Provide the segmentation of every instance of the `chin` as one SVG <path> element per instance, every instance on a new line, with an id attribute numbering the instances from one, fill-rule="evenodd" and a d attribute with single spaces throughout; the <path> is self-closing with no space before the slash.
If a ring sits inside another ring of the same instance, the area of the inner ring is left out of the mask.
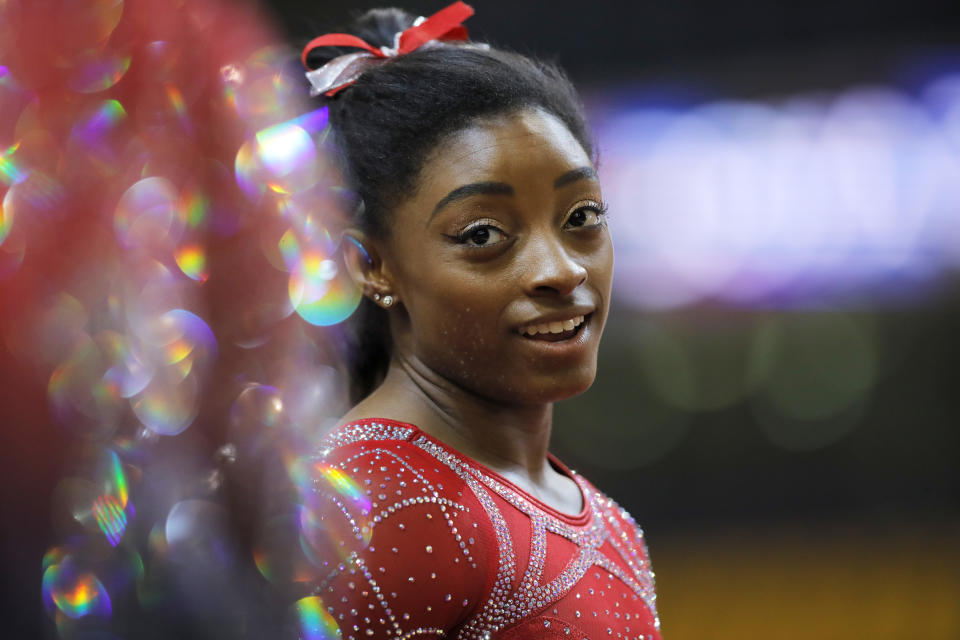
<path id="1" fill-rule="evenodd" d="M 532 381 L 528 378 L 525 383 L 512 386 L 504 395 L 503 401 L 514 404 L 536 404 L 555 403 L 575 397 L 587 391 L 593 384 L 595 377 L 595 368 L 588 372 L 584 371 L 578 375 L 559 375 L 543 376 L 538 380 Z M 576 374 L 576 372 L 566 371 L 565 374 Z"/>

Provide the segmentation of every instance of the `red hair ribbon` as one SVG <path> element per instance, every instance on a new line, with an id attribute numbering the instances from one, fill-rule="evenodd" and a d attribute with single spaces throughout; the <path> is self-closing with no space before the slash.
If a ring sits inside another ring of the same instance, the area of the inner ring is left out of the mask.
<path id="1" fill-rule="evenodd" d="M 309 69 L 307 62 L 307 54 L 315 48 L 324 46 L 353 47 L 364 51 L 335 58 L 319 69 L 308 71 L 308 77 L 313 85 L 312 95 L 323 93 L 329 97 L 354 82 L 365 69 L 369 68 L 374 59 L 383 59 L 409 53 L 432 41 L 466 41 L 469 33 L 461 23 L 474 14 L 473 8 L 463 2 L 457 1 L 427 18 L 420 18 L 409 28 L 396 34 L 393 48 L 375 47 L 355 35 L 339 33 L 326 34 L 313 39 L 303 49 L 301 59 L 305 68 Z"/>

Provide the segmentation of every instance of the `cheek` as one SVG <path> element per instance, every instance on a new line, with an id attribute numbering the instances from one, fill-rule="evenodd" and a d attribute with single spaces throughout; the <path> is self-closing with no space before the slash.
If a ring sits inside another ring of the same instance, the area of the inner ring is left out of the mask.
<path id="1" fill-rule="evenodd" d="M 612 243 L 608 242 L 606 251 L 604 253 L 602 268 L 602 280 L 604 283 L 604 295 L 609 303 L 614 267 L 614 251 Z"/>
<path id="2" fill-rule="evenodd" d="M 609 302 L 613 274 L 614 260 L 613 245 L 608 235 L 601 245 L 585 255 L 583 263 L 588 270 L 588 280 L 597 291 L 602 294 L 605 302 Z"/>
<path id="3" fill-rule="evenodd" d="M 472 313 L 460 313 L 453 309 L 447 309 L 443 315 L 436 316 L 432 326 L 417 326 L 412 347 L 417 358 L 432 370 L 462 386 L 471 387 L 489 384 L 492 364 L 501 361 L 497 350 L 498 346 L 485 325 Z"/>
<path id="4" fill-rule="evenodd" d="M 411 327 L 416 348 L 423 357 L 451 362 L 455 365 L 475 365 L 493 355 L 500 346 L 500 297 L 502 293 L 483 281 L 465 277 L 455 278 L 453 282 L 447 280 L 428 283 L 409 311 L 411 315 Z"/>

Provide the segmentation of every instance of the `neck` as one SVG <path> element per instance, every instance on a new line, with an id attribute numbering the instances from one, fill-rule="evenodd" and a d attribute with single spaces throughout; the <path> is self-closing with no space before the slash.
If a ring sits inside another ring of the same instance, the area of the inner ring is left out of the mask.
<path id="1" fill-rule="evenodd" d="M 416 425 L 425 432 L 489 467 L 506 475 L 522 474 L 534 482 L 542 481 L 550 471 L 547 456 L 552 424 L 552 404 L 511 405 L 487 399 L 454 384 L 416 361 L 394 359 L 381 386 L 345 416 L 344 420 L 375 416 L 390 417 Z"/>

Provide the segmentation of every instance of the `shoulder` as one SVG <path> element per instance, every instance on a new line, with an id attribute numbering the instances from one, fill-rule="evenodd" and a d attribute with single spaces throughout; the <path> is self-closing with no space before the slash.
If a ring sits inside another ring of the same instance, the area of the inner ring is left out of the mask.
<path id="1" fill-rule="evenodd" d="M 650 560 L 649 551 L 643 530 L 630 514 L 611 498 L 599 490 L 582 476 L 577 474 L 576 479 L 583 489 L 592 510 L 594 520 L 602 525 L 606 542 L 601 549 L 606 548 L 605 558 L 601 558 L 601 565 L 620 578 L 632 588 L 645 602 L 656 620 L 657 615 L 655 577 Z"/>
<path id="2" fill-rule="evenodd" d="M 326 470 L 326 474 L 314 475 L 314 489 L 322 492 L 330 489 L 331 471 L 340 487 L 355 485 L 354 492 L 360 504 L 368 504 L 374 524 L 414 504 L 434 504 L 463 507 L 462 512 L 471 513 L 476 499 L 454 465 L 444 459 L 433 442 L 428 440 L 416 427 L 402 423 L 386 421 L 371 421 L 350 424 L 337 428 L 322 440 L 316 454 L 309 459 L 315 469 Z M 476 515 L 481 518 L 486 517 L 481 509 Z"/>
<path id="3" fill-rule="evenodd" d="M 351 424 L 334 430 L 322 442 L 317 454 L 308 459 L 309 479 L 302 529 L 315 564 L 323 569 L 317 592 L 331 614 L 361 628 L 359 637 L 396 637 L 419 629 L 447 631 L 468 619 L 492 587 L 490 563 L 496 563 L 499 554 L 489 518 L 473 492 L 454 470 L 425 448 L 421 433 L 410 425 L 382 421 Z"/>
<path id="4" fill-rule="evenodd" d="M 613 499 L 595 487 L 592 483 L 580 474 L 574 474 L 577 482 L 581 487 L 593 513 L 594 518 L 603 523 L 605 528 L 620 542 L 625 544 L 646 557 L 648 553 L 644 532 L 641 527 L 627 510 L 622 507 Z"/>

